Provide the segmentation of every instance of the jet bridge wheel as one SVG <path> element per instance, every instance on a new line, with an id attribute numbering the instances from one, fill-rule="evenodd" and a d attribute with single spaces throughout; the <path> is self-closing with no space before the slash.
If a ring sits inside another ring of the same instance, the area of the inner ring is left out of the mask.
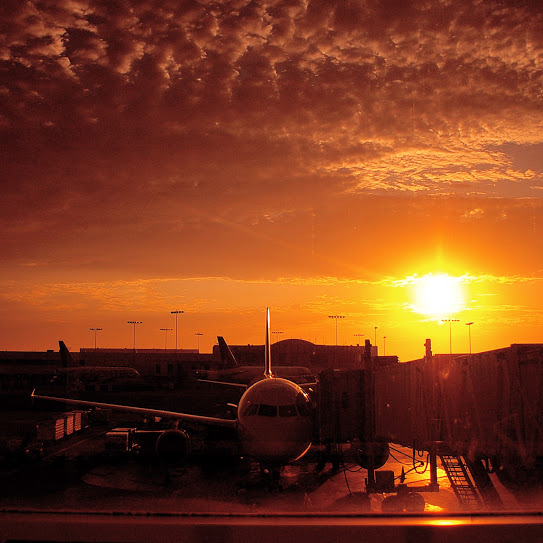
<path id="1" fill-rule="evenodd" d="M 400 494 L 386 497 L 381 504 L 381 511 L 384 513 L 398 513 L 402 512 L 415 513 L 420 513 L 425 511 L 425 500 L 420 494 L 413 492 L 412 493 Z"/>
<path id="2" fill-rule="evenodd" d="M 512 462 L 495 470 L 498 479 L 503 486 L 510 490 L 515 491 L 530 489 L 539 489 L 543 487 L 543 459 L 540 459 L 536 466 L 532 468 L 527 467 L 517 463 Z"/>

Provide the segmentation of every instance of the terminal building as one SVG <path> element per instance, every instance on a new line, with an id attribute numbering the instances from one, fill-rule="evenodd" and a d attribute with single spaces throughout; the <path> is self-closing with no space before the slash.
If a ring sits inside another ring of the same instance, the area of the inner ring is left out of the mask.
<path id="1" fill-rule="evenodd" d="M 78 366 L 94 367 L 130 367 L 136 369 L 144 379 L 156 385 L 167 386 L 193 380 L 205 372 L 220 369 L 222 364 L 219 346 L 215 345 L 212 353 L 203 353 L 190 349 L 122 349 L 82 348 L 77 352 L 71 353 L 75 362 Z M 271 349 L 272 362 L 274 366 L 303 366 L 315 374 L 325 369 L 353 369 L 362 367 L 364 345 L 344 346 L 318 345 L 301 339 L 287 339 L 272 344 Z M 63 367 L 59 351 L 48 350 L 43 352 L 0 351 L 0 390 L 26 389 L 46 383 L 57 368 Z M 264 365 L 264 345 L 231 345 L 230 348 L 239 365 L 256 366 Z M 380 365 L 398 363 L 398 356 L 378 357 L 377 347 L 372 346 L 372 355 L 378 358 Z"/>

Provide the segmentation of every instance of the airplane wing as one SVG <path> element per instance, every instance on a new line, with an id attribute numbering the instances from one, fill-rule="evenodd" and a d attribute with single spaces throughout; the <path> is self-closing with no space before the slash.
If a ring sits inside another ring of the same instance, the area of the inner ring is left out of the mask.
<path id="1" fill-rule="evenodd" d="M 226 427 L 235 429 L 237 424 L 237 420 L 219 418 L 162 410 L 106 403 L 72 399 L 66 398 L 61 398 L 39 395 L 33 390 L 30 398 L 52 401 L 74 405 L 88 407 L 93 407 L 116 410 L 166 418 L 170 418 L 188 421 L 205 425 Z"/>
<path id="2" fill-rule="evenodd" d="M 198 382 L 215 384 L 218 385 L 245 390 L 248 388 L 248 385 L 246 384 L 230 382 L 213 380 L 202 379 L 198 379 Z"/>
<path id="3" fill-rule="evenodd" d="M 314 392 L 319 383 L 316 382 L 312 382 L 308 383 L 297 383 L 304 392 Z"/>

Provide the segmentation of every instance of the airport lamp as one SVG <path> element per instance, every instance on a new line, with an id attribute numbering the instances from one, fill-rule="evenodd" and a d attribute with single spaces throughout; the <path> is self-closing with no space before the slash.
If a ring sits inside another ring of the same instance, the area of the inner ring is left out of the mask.
<path id="1" fill-rule="evenodd" d="M 178 345 L 178 319 L 177 321 L 178 314 L 182 314 L 185 312 L 181 310 L 174 310 L 176 311 L 171 311 L 171 314 L 175 314 L 175 350 L 177 353 Z"/>
<path id="2" fill-rule="evenodd" d="M 136 329 L 136 325 L 142 324 L 142 321 L 127 321 L 128 324 L 132 324 L 133 326 L 133 349 L 135 352 L 135 347 Z"/>

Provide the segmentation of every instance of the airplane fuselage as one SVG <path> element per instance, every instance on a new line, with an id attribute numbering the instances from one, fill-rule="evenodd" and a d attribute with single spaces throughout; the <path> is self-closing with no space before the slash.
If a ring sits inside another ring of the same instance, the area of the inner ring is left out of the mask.
<path id="1" fill-rule="evenodd" d="M 303 456 L 310 447 L 313 434 L 313 422 L 311 404 L 307 394 L 296 384 L 289 380 L 278 378 L 271 378 L 262 380 L 252 385 L 241 398 L 238 408 L 238 432 L 244 453 L 267 465 L 279 465 L 291 462 Z"/>

